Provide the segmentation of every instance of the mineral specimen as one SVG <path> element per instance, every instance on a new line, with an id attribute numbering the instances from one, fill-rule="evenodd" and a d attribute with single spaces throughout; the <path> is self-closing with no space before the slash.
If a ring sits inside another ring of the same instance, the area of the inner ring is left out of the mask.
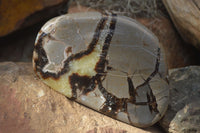
<path id="1" fill-rule="evenodd" d="M 166 71 L 163 52 L 156 37 L 148 30 L 143 26 L 134 20 L 126 17 L 110 13 L 87 12 L 85 13 L 79 13 L 63 15 L 52 19 L 43 26 L 36 39 L 33 55 L 33 66 L 37 76 L 46 84 L 55 90 L 76 101 L 111 117 L 138 127 L 145 127 L 153 125 L 156 122 L 163 116 L 167 108 L 169 93 L 168 84 L 166 81 L 167 72 Z"/>

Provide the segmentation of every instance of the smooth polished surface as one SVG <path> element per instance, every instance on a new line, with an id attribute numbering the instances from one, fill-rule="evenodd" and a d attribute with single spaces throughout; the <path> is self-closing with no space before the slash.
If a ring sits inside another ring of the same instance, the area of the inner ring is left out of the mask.
<path id="1" fill-rule="evenodd" d="M 168 103 L 169 91 L 168 85 L 166 81 L 166 71 L 163 52 L 156 37 L 148 30 L 143 26 L 132 19 L 114 14 L 102 14 L 98 12 L 89 12 L 85 13 L 69 14 L 57 17 L 49 21 L 43 26 L 36 39 L 33 56 L 33 66 L 36 73 L 45 84 L 68 97 L 75 100 L 80 103 L 85 105 L 111 117 L 139 127 L 146 127 L 151 125 L 158 121 L 164 114 L 167 108 Z"/>

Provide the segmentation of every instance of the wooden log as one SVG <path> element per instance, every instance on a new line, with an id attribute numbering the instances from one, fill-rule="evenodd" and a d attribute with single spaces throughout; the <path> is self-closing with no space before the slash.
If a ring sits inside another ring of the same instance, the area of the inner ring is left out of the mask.
<path id="1" fill-rule="evenodd" d="M 169 13 L 173 22 L 176 27 L 178 31 L 182 37 L 187 43 L 191 44 L 200 50 L 200 1 L 198 0 L 163 0 L 163 2 Z"/>

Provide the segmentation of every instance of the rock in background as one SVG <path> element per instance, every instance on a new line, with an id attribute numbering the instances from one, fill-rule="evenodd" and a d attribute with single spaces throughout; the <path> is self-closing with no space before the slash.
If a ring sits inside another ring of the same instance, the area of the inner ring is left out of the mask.
<path id="1" fill-rule="evenodd" d="M 183 39 L 188 43 L 193 45 L 200 50 L 200 1 L 198 0 L 163 0 L 163 2 L 168 11 L 170 15 L 172 20 Z"/>
<path id="2" fill-rule="evenodd" d="M 36 23 L 42 20 L 44 20 L 57 16 L 62 9 L 66 8 L 65 6 L 68 0 L 1 0 L 0 3 L 0 37 L 4 36 L 14 31 Z"/>
<path id="3" fill-rule="evenodd" d="M 170 103 L 167 111 L 166 114 L 161 122 L 160 122 L 166 131 L 176 133 L 199 133 L 200 131 L 200 67 L 198 66 L 189 66 L 191 67 L 187 67 L 178 69 L 174 69 L 170 70 L 170 74 L 169 79 L 171 88 L 170 91 Z"/>

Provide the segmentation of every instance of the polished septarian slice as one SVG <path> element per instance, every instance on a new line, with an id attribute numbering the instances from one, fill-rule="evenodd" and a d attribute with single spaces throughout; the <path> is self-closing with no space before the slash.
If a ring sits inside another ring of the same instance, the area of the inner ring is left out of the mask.
<path id="1" fill-rule="evenodd" d="M 146 127 L 152 125 L 160 119 L 164 114 L 168 105 L 169 89 L 166 80 L 166 71 L 163 52 L 156 37 L 147 29 L 133 19 L 113 14 L 102 14 L 98 12 L 89 12 L 85 13 L 68 14 L 54 18 L 49 21 L 43 26 L 36 39 L 33 54 L 33 67 L 38 77 L 46 84 L 55 90 L 76 101 L 107 115 L 127 123 L 140 127 Z"/>

